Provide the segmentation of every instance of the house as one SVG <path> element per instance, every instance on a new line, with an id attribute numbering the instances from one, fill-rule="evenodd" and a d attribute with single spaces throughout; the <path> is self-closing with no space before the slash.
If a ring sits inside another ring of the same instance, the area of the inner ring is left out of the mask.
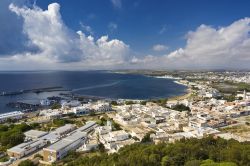
<path id="1" fill-rule="evenodd" d="M 86 105 L 81 106 L 75 107 L 72 109 L 72 110 L 74 114 L 79 115 L 89 114 L 90 110 Z"/>
<path id="2" fill-rule="evenodd" d="M 129 134 L 123 130 L 117 130 L 119 131 L 114 131 L 109 133 L 109 137 L 110 141 L 120 141 L 125 140 L 129 138 Z"/>
<path id="3" fill-rule="evenodd" d="M 40 111 L 39 115 L 45 117 L 47 119 L 57 119 L 61 117 L 62 116 L 62 112 L 60 110 L 56 109 L 52 110 L 53 109 L 46 109 L 48 110 L 44 110 Z"/>

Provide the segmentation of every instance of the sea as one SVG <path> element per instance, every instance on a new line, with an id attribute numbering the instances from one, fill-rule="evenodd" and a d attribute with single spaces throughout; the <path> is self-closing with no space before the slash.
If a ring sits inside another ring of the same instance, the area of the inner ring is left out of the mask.
<path id="1" fill-rule="evenodd" d="M 69 91 L 57 91 L 36 93 L 32 92 L 9 96 L 0 96 L 0 113 L 3 113 L 18 110 L 15 108 L 10 108 L 6 106 L 7 103 L 12 102 L 24 102 L 32 104 L 36 104 L 40 103 L 40 100 L 53 96 L 60 96 L 61 93 L 67 93 L 69 92 L 80 95 L 103 97 L 111 99 L 153 99 L 177 96 L 186 93 L 188 87 L 178 84 L 176 84 L 173 79 L 159 78 L 152 77 L 136 74 L 131 74 L 115 73 L 108 71 L 24 71 L 20 72 L 0 72 L 0 93 L 4 92 L 8 93 L 17 91 L 51 87 L 62 87 L 63 89 Z"/>

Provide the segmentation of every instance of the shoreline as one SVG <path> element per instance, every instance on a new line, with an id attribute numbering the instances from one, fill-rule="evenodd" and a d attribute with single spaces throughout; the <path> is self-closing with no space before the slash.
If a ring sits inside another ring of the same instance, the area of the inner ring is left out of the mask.
<path id="1" fill-rule="evenodd" d="M 164 97 L 165 96 L 160 97 L 148 98 L 135 98 L 131 99 L 127 98 L 115 98 L 99 96 L 91 95 L 87 95 L 75 93 L 69 90 L 66 90 L 69 92 L 68 97 L 71 96 L 71 95 L 77 97 L 75 98 L 93 99 L 93 98 L 97 100 L 114 100 L 139 101 L 149 101 L 152 99 L 156 99 L 154 100 L 161 99 L 166 99 L 170 101 L 175 100 L 182 100 L 190 97 L 192 93 L 192 89 L 187 85 L 187 83 L 181 81 L 181 78 L 174 78 L 176 77 L 165 75 L 167 76 L 151 76 L 143 74 L 137 74 L 142 76 L 149 77 L 162 79 L 166 79 L 180 85 L 185 86 L 185 90 L 180 94 L 173 94 L 173 96 L 168 96 L 168 94 Z M 47 93 L 45 92 L 52 89 L 50 88 L 61 88 L 63 89 L 63 87 L 45 87 L 47 88 L 32 89 L 28 90 L 24 90 L 25 93 L 30 93 L 30 92 L 34 93 L 35 89 L 39 91 L 39 95 L 41 93 Z M 125 72 L 122 74 L 130 74 Z M 2 96 L 0 97 L 4 97 L 6 96 Z M 10 112 L 12 111 L 8 111 L 6 112 Z M 66 96 L 61 96 L 63 97 L 65 97 Z M 39 100 L 38 102 L 40 103 Z M 55 90 L 53 89 L 51 90 Z M 60 96 L 62 95 L 58 95 Z M 16 102 L 18 102 L 17 100 Z M 11 108 L 10 110 L 12 110 Z"/>

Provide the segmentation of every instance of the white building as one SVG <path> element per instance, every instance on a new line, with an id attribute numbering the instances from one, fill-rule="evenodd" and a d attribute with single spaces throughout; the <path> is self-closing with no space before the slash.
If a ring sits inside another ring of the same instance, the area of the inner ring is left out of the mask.
<path id="1" fill-rule="evenodd" d="M 81 105 L 82 104 L 78 101 L 76 100 L 72 100 L 68 102 L 67 101 L 63 101 L 61 102 L 62 108 L 69 107 L 76 107 Z"/>
<path id="2" fill-rule="evenodd" d="M 17 120 L 22 119 L 22 118 L 24 114 L 25 113 L 23 113 L 20 111 L 13 111 L 15 112 L 3 113 L 5 114 L 0 114 L 0 123 L 4 122 L 8 119 L 16 119 Z"/>
<path id="3" fill-rule="evenodd" d="M 70 150 L 74 150 L 78 148 L 85 142 L 87 137 L 87 133 L 79 132 L 75 131 L 77 132 L 75 132 L 52 145 L 48 147 L 43 149 L 43 159 L 44 161 L 52 163 L 63 158 L 63 157 L 67 155 Z"/>
<path id="4" fill-rule="evenodd" d="M 24 134 L 26 138 L 24 139 L 29 140 L 34 140 L 39 138 L 48 134 L 48 132 L 36 130 L 30 130 L 24 133 Z"/>
<path id="5" fill-rule="evenodd" d="M 37 140 L 31 141 L 20 144 L 11 148 L 7 150 L 8 155 L 11 157 L 17 158 L 18 159 L 23 157 L 43 147 L 48 144 L 46 140 L 39 139 Z"/>
<path id="6" fill-rule="evenodd" d="M 52 110 L 53 109 L 49 109 L 45 110 L 41 110 L 39 114 L 41 116 L 45 117 L 47 119 L 56 119 L 61 117 L 62 116 L 62 112 L 60 110 L 56 109 Z"/>
<path id="7" fill-rule="evenodd" d="M 112 141 L 121 141 L 125 140 L 129 138 L 129 134 L 123 130 L 119 130 L 117 131 L 110 132 L 108 133 L 109 135 L 109 140 Z"/>
<path id="8" fill-rule="evenodd" d="M 83 106 L 74 107 L 72 110 L 73 113 L 77 115 L 80 115 L 89 114 L 90 111 L 89 106 L 90 105 L 81 105 Z"/>
<path id="9" fill-rule="evenodd" d="M 97 123 L 93 121 L 88 121 L 85 125 L 77 129 L 77 131 L 81 132 L 85 132 L 88 133 L 93 130 L 95 130 L 93 129 L 99 125 L 95 124 Z"/>

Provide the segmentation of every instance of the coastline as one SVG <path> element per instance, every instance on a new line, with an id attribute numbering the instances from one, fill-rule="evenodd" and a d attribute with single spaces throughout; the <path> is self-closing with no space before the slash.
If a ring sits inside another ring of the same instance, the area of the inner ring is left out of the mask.
<path id="1" fill-rule="evenodd" d="M 187 87 L 186 92 L 184 94 L 170 97 L 166 97 L 167 100 L 168 98 L 168 101 L 181 100 L 183 100 L 189 98 L 192 94 L 192 89 L 185 83 L 179 81 L 183 78 L 177 77 L 175 77 L 171 75 L 156 76 L 152 76 L 147 74 L 139 73 L 132 73 L 124 71 L 110 71 L 111 73 L 122 74 L 137 74 L 142 75 L 147 77 L 151 77 L 163 79 L 168 79 L 173 81 L 174 83 L 185 86 Z M 125 100 L 132 100 L 137 101 L 134 99 L 122 99 Z"/>
<path id="2" fill-rule="evenodd" d="M 169 79 L 173 81 L 174 83 L 185 86 L 187 87 L 186 91 L 187 92 L 181 95 L 174 96 L 167 98 L 169 102 L 170 101 L 179 100 L 183 100 L 189 98 L 192 94 L 192 89 L 188 85 L 187 83 L 189 82 L 184 82 L 186 83 L 179 81 L 183 78 L 178 77 L 174 77 L 170 75 L 171 76 L 166 75 L 164 76 L 155 76 L 155 78 Z"/>
<path id="3" fill-rule="evenodd" d="M 186 91 L 187 92 L 182 95 L 176 96 L 175 96 L 168 98 L 168 101 L 181 100 L 183 100 L 189 98 L 192 94 L 192 90 L 189 86 Z"/>

